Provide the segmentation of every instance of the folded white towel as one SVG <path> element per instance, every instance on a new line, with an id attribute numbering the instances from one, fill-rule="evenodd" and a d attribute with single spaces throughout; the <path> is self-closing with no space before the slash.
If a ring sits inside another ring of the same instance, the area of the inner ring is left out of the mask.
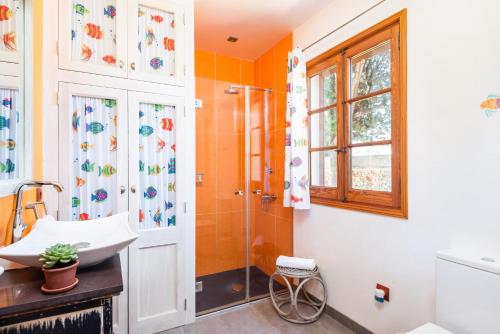
<path id="1" fill-rule="evenodd" d="M 278 266 L 297 269 L 306 270 L 313 270 L 316 268 L 316 264 L 314 259 L 309 259 L 294 257 L 283 256 L 279 256 L 276 261 L 276 265 Z"/>

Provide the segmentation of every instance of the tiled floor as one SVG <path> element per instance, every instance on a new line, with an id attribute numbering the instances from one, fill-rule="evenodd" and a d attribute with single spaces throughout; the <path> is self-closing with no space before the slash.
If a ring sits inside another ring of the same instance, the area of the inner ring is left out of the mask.
<path id="1" fill-rule="evenodd" d="M 290 323 L 280 318 L 274 310 L 269 299 L 268 299 L 226 312 L 200 318 L 193 324 L 163 332 L 160 334 L 231 334 L 235 333 L 242 334 L 278 334 L 276 333 L 305 334 L 352 334 L 354 333 L 332 318 L 325 314 L 315 323 L 306 325 L 298 325 Z"/>

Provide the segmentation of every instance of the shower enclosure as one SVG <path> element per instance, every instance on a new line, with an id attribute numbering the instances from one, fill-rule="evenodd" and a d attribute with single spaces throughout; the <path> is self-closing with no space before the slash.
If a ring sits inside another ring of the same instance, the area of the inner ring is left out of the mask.
<path id="1" fill-rule="evenodd" d="M 282 205 L 282 199 L 278 201 L 276 168 L 283 160 L 277 162 L 276 155 L 275 107 L 274 92 L 270 89 L 239 85 L 197 77 L 197 98 L 202 100 L 203 107 L 197 110 L 197 213 L 196 313 L 200 315 L 268 296 L 269 275 L 274 271 L 276 258 L 282 250 L 275 211 Z"/>

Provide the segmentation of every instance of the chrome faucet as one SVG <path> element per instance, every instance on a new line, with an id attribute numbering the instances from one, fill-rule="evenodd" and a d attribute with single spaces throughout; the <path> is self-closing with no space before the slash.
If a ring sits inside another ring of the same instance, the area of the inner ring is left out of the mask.
<path id="1" fill-rule="evenodd" d="M 23 232 L 26 226 L 22 219 L 22 199 L 23 189 L 27 187 L 31 187 L 40 188 L 43 186 L 53 186 L 57 192 L 62 192 L 63 188 L 59 183 L 55 182 L 43 181 L 27 180 L 18 184 L 15 189 L 15 195 L 16 193 L 15 201 L 15 205 L 13 209 L 13 215 L 14 215 L 12 231 L 12 243 L 20 240 Z"/>

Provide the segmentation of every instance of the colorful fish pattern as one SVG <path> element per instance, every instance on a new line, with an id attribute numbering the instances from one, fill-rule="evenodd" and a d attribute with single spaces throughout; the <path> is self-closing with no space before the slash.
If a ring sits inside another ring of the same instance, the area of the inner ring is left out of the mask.
<path id="1" fill-rule="evenodd" d="M 150 126 L 146 125 L 142 125 L 139 129 L 139 133 L 143 136 L 146 137 L 151 135 L 152 133 L 153 135 L 154 129 Z"/>
<path id="2" fill-rule="evenodd" d="M 162 59 L 159 57 L 155 57 L 150 60 L 150 66 L 155 70 L 157 70 L 161 68 L 164 64 L 163 59 Z"/>
<path id="3" fill-rule="evenodd" d="M 114 6 L 110 5 L 108 5 L 108 6 L 104 8 L 104 15 L 111 19 L 114 19 L 116 15 L 116 8 Z"/>
<path id="4" fill-rule="evenodd" d="M 154 199 L 155 198 L 157 194 L 157 190 L 152 186 L 149 186 L 144 193 L 144 198 L 150 199 Z"/>
<path id="5" fill-rule="evenodd" d="M 13 163 L 11 159 L 8 159 L 4 162 L 0 162 L 0 173 L 4 173 L 9 174 L 14 172 L 15 170 L 15 164 Z"/>
<path id="6" fill-rule="evenodd" d="M 104 131 L 104 125 L 98 122 L 92 122 L 86 125 L 86 131 L 94 134 L 98 134 Z"/>
<path id="7" fill-rule="evenodd" d="M 117 108 L 113 99 L 108 99 L 91 97 L 73 96 L 72 101 L 73 108 L 71 146 L 73 164 L 71 170 L 71 177 L 74 181 L 69 188 L 72 199 L 71 211 L 73 220 L 85 220 L 105 217 L 117 211 L 116 185 L 118 165 L 117 154 Z M 75 205 L 76 198 L 79 204 Z"/>
<path id="8" fill-rule="evenodd" d="M 72 197 L 72 208 L 77 208 L 79 206 L 81 202 L 79 198 L 77 197 Z"/>
<path id="9" fill-rule="evenodd" d="M 175 40 L 176 36 L 174 18 L 174 14 L 169 12 L 155 9 L 140 5 L 138 12 L 138 36 L 139 40 L 138 45 L 138 50 L 141 55 L 139 64 L 139 71 L 144 72 L 158 74 L 170 77 L 175 75 Z"/>
<path id="10" fill-rule="evenodd" d="M 117 14 L 116 0 L 65 0 L 72 3 L 73 10 L 71 16 L 70 32 L 71 40 L 71 54 L 72 60 L 84 62 L 104 66 L 116 66 L 117 52 L 116 38 L 117 24 L 115 18 Z"/>
<path id="11" fill-rule="evenodd" d="M 495 94 L 492 94 L 488 95 L 487 99 L 483 101 L 480 105 L 480 107 L 486 115 L 486 116 L 490 117 L 493 113 L 498 112 L 500 111 L 500 95 Z"/>
<path id="12" fill-rule="evenodd" d="M 5 48 L 11 51 L 16 51 L 17 48 L 16 43 L 16 33 L 14 32 L 9 32 L 2 35 L 4 36 L 2 38 Z"/>
<path id="13" fill-rule="evenodd" d="M 171 225 L 176 223 L 172 218 L 176 212 L 176 207 L 175 184 L 176 179 L 175 168 L 175 151 L 170 148 L 175 145 L 175 133 L 174 129 L 175 111 L 175 107 L 163 104 L 145 103 L 140 103 L 139 109 L 142 113 L 136 119 L 138 122 L 137 127 L 140 133 L 147 133 L 152 132 L 149 136 L 139 135 L 139 158 L 139 170 L 140 176 L 139 188 L 141 192 L 140 210 L 143 212 L 143 220 L 139 228 L 163 228 L 168 226 L 170 220 Z M 164 123 L 172 131 L 163 131 Z M 166 119 L 171 120 L 166 123 Z"/>
<path id="14" fill-rule="evenodd" d="M 8 139 L 4 141 L 0 141 L 0 148 L 5 148 L 10 151 L 13 151 L 16 147 L 16 141 L 12 139 Z"/>
<path id="15" fill-rule="evenodd" d="M 114 166 L 110 164 L 107 164 L 103 166 L 99 166 L 98 171 L 98 175 L 101 176 L 110 177 L 116 174 L 117 170 Z"/>
<path id="16" fill-rule="evenodd" d="M 108 194 L 106 190 L 102 188 L 99 189 L 94 192 L 96 193 L 91 194 L 91 201 L 95 201 L 97 203 L 101 203 L 103 202 L 108 198 Z"/>
<path id="17" fill-rule="evenodd" d="M 13 15 L 13 11 L 7 6 L 5 5 L 0 5 L 0 22 L 2 21 L 6 21 L 11 19 Z"/>
<path id="18" fill-rule="evenodd" d="M 16 102 L 18 99 L 19 93 L 17 90 L 5 88 L 0 88 L 0 182 L 3 180 L 9 180 L 18 178 L 18 170 L 17 166 L 18 162 L 18 147 L 17 143 L 21 134 L 19 132 L 20 120 Z"/>

